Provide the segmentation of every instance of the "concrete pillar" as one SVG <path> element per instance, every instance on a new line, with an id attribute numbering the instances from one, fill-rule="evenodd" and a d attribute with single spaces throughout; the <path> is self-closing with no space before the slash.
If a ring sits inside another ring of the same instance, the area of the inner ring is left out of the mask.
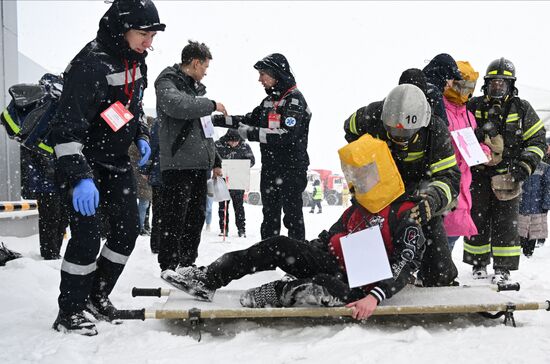
<path id="1" fill-rule="evenodd" d="M 9 0 L 1 0 L 0 5 L 0 22 L 1 26 L 0 31 L 0 112 L 3 111 L 9 100 L 8 88 L 12 85 L 18 83 L 18 50 L 17 27 L 17 1 Z M 0 127 L 0 200 L 9 201 L 16 201 L 20 199 L 20 165 L 19 144 L 9 139 L 3 127 Z"/>

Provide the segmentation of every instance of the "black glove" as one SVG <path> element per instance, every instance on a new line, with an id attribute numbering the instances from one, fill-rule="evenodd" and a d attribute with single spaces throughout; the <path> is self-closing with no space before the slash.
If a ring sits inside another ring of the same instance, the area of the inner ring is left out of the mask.
<path id="1" fill-rule="evenodd" d="M 526 163 L 522 161 L 517 161 L 519 162 L 514 162 L 510 167 L 510 172 L 514 180 L 514 181 L 519 182 L 525 181 L 530 175 L 530 168 Z"/>

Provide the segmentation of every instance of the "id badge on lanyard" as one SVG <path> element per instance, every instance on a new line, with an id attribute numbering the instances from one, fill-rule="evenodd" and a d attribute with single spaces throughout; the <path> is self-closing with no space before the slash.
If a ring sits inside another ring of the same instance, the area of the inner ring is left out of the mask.
<path id="1" fill-rule="evenodd" d="M 132 100 L 134 92 L 136 72 L 137 67 L 136 62 L 133 62 L 131 75 L 132 79 L 131 84 L 131 91 L 128 87 L 128 74 L 129 68 L 127 60 L 124 60 L 125 68 L 125 77 L 124 92 L 128 99 L 127 105 L 125 106 L 119 101 L 117 101 L 110 106 L 100 114 L 100 115 L 115 133 L 116 132 L 130 121 L 135 116 L 128 110 Z"/>
<path id="2" fill-rule="evenodd" d="M 110 106 L 104 111 L 100 115 L 103 119 L 111 128 L 115 132 L 116 132 L 131 120 L 134 116 L 130 111 L 129 112 L 119 100 Z"/>
<path id="3" fill-rule="evenodd" d="M 269 112 L 268 117 L 268 128 L 271 129 L 279 129 L 280 127 L 281 114 L 277 113 L 277 109 L 279 105 L 286 95 L 288 94 L 298 86 L 295 85 L 287 90 L 282 96 L 278 102 L 274 103 L 273 110 L 274 111 Z"/>
<path id="4" fill-rule="evenodd" d="M 273 129 L 279 129 L 280 127 L 280 121 L 281 115 L 275 112 L 270 112 L 268 115 L 268 128 Z"/>

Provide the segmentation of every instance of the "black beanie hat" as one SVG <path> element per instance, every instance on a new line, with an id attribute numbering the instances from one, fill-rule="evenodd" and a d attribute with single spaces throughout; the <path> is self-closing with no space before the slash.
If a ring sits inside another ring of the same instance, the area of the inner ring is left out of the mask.
<path id="1" fill-rule="evenodd" d="M 228 129 L 228 130 L 224 137 L 225 137 L 226 141 L 240 141 L 242 140 L 237 130 L 235 129 Z"/>
<path id="2" fill-rule="evenodd" d="M 132 29 L 148 31 L 165 31 L 166 25 L 160 22 L 159 14 L 154 3 L 150 0 L 118 0 L 119 13 L 125 29 Z"/>
<path id="3" fill-rule="evenodd" d="M 427 91 L 427 84 L 426 77 L 423 72 L 419 69 L 415 68 L 411 68 L 404 71 L 401 75 L 399 81 L 399 85 L 404 84 L 411 84 L 416 86 L 422 90 L 425 95 Z"/>

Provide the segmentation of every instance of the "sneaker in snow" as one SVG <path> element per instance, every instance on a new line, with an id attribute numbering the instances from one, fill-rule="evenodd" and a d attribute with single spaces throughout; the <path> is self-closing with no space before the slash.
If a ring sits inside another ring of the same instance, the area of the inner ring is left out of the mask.
<path id="1" fill-rule="evenodd" d="M 122 320 L 114 318 L 118 310 L 117 310 L 108 297 L 102 297 L 97 299 L 93 298 L 89 298 L 86 306 L 86 310 L 98 321 L 105 321 L 117 325 L 122 324 Z"/>
<path id="2" fill-rule="evenodd" d="M 290 307 L 296 305 L 305 304 L 329 307 L 343 306 L 344 302 L 338 298 L 332 295 L 328 292 L 327 288 L 321 285 L 314 283 L 310 280 L 299 279 L 292 281 L 286 283 L 283 288 L 281 298 L 281 302 L 284 307 Z"/>
<path id="3" fill-rule="evenodd" d="M 240 302 L 243 307 L 254 308 L 263 308 L 267 306 L 274 307 L 281 307 L 282 305 L 279 299 L 279 295 L 275 289 L 275 285 L 280 281 L 273 281 L 254 288 L 248 290 L 243 293 L 240 298 Z"/>
<path id="4" fill-rule="evenodd" d="M 510 280 L 510 274 L 509 270 L 500 268 L 496 268 L 494 276 L 492 278 L 492 284 L 499 284 L 508 283 Z"/>
<path id="5" fill-rule="evenodd" d="M 72 314 L 66 314 L 60 311 L 52 327 L 57 331 L 65 333 L 75 333 L 87 336 L 94 336 L 98 334 L 98 332 L 93 322 L 92 322 L 85 316 L 83 312 L 80 312 Z"/>
<path id="6" fill-rule="evenodd" d="M 472 268 L 472 275 L 474 279 L 485 279 L 488 277 L 487 270 L 486 266 L 478 266 L 474 265 Z"/>
<path id="7" fill-rule="evenodd" d="M 176 271 L 170 270 L 166 270 L 161 273 L 161 278 L 175 287 L 193 296 L 200 300 L 211 301 L 216 291 L 215 289 L 206 288 L 206 275 L 204 269 L 198 268 L 194 266 L 190 266 L 188 267 L 178 267 Z"/>

